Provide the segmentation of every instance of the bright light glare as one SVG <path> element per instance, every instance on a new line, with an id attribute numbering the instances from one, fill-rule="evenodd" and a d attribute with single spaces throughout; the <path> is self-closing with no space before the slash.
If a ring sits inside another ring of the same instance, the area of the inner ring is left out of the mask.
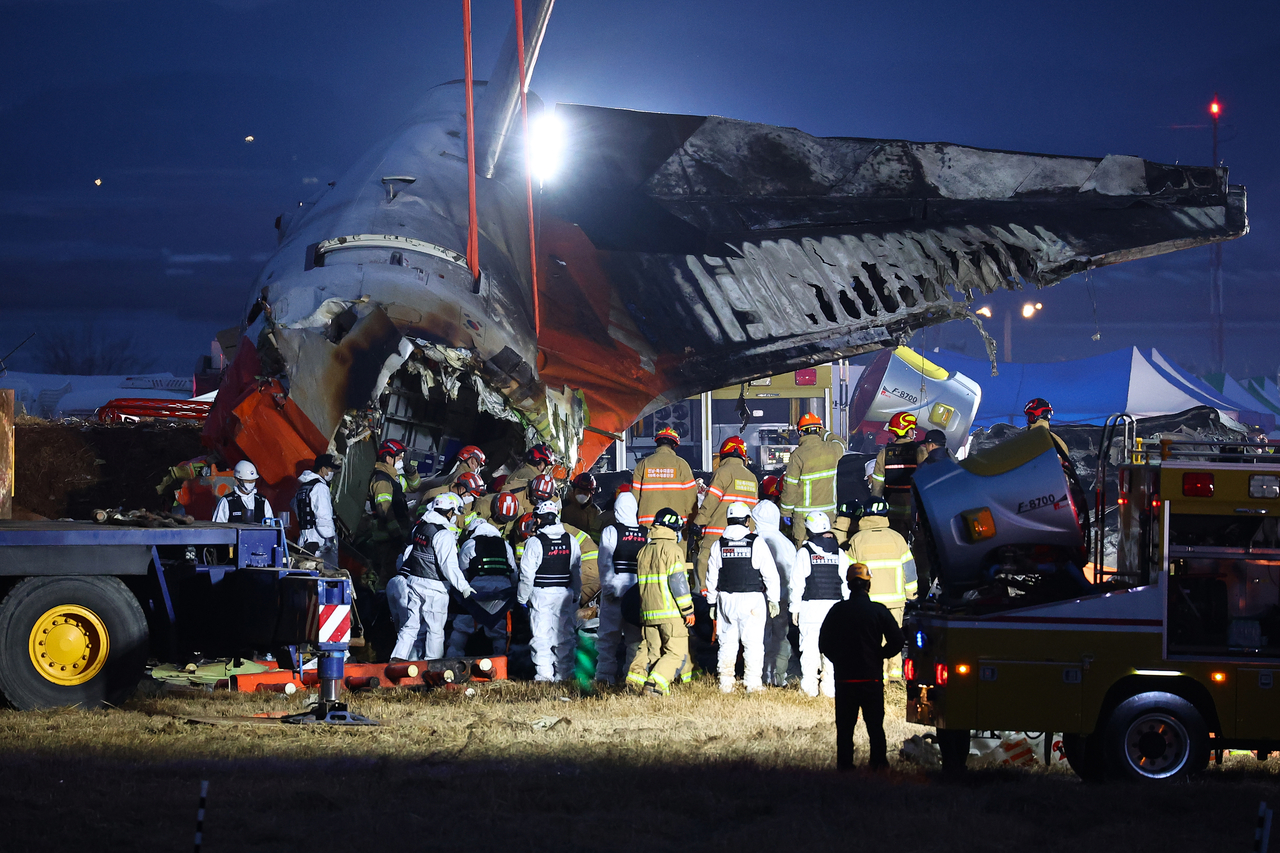
<path id="1" fill-rule="evenodd" d="M 1030 303 L 1026 303 L 1022 308 L 1022 316 L 1025 318 L 1031 318 L 1036 313 L 1037 307 Z"/>
<path id="2" fill-rule="evenodd" d="M 565 143 L 565 129 L 563 124 L 553 112 L 543 112 L 530 123 L 530 142 L 528 154 L 529 167 L 533 176 L 541 185 L 554 177 L 562 165 Z"/>
<path id="3" fill-rule="evenodd" d="M 251 135 L 244 137 L 244 141 L 247 143 L 251 143 L 254 141 L 254 137 Z"/>
<path id="4" fill-rule="evenodd" d="M 1035 304 L 1035 308 L 1037 311 L 1041 310 L 1043 306 L 1042 305 L 1042 304 L 1038 302 L 1036 303 Z"/>
<path id="5" fill-rule="evenodd" d="M 978 315 L 990 318 L 992 317 L 992 309 L 988 306 L 983 306 L 975 312 Z"/>
<path id="6" fill-rule="evenodd" d="M 95 186 L 101 186 L 103 181 L 99 178 L 94 181 Z"/>

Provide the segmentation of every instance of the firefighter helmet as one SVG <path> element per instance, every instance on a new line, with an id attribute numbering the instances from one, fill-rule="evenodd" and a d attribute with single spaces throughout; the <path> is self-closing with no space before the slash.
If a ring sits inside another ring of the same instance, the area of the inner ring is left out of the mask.
<path id="1" fill-rule="evenodd" d="M 482 497 L 487 493 L 487 489 L 481 477 L 473 471 L 466 471 L 459 475 L 455 483 L 464 487 L 466 492 L 475 497 Z"/>
<path id="2" fill-rule="evenodd" d="M 750 517 L 751 513 L 750 507 L 744 502 L 740 501 L 736 501 L 729 505 L 726 513 L 726 517 L 730 522 L 737 521 L 743 522 Z"/>
<path id="3" fill-rule="evenodd" d="M 1053 413 L 1053 409 L 1051 405 L 1047 400 L 1037 397 L 1028 402 L 1024 408 L 1024 412 L 1027 418 L 1028 426 L 1040 419 L 1050 420 Z"/>
<path id="4" fill-rule="evenodd" d="M 913 432 L 917 425 L 917 419 L 914 414 L 907 412 L 898 412 L 891 417 L 887 428 L 896 435 L 901 437 Z"/>
<path id="5" fill-rule="evenodd" d="M 389 439 L 382 442 L 378 450 L 378 459 L 380 460 L 388 456 L 395 457 L 400 455 L 406 453 L 406 447 L 400 441 Z"/>
<path id="6" fill-rule="evenodd" d="M 521 539 L 526 539 L 534 535 L 537 531 L 538 524 L 537 520 L 532 512 L 528 512 L 521 516 L 517 523 L 517 531 Z"/>
<path id="7" fill-rule="evenodd" d="M 559 519 L 559 508 L 554 501 L 544 500 L 535 507 L 535 517 L 542 526 L 552 525 L 557 523 Z"/>
<path id="8" fill-rule="evenodd" d="M 554 456 L 550 447 L 545 444 L 537 444 L 530 448 L 526 453 L 525 458 L 526 462 L 532 465 L 550 465 L 554 463 Z"/>
<path id="9" fill-rule="evenodd" d="M 871 572 L 865 563 L 855 562 L 848 567 L 846 579 L 851 583 L 855 580 L 859 580 L 869 582 L 872 578 Z"/>
<path id="10" fill-rule="evenodd" d="M 871 516 L 878 516 L 887 517 L 889 513 L 889 507 L 887 502 L 882 499 L 873 499 L 864 509 L 862 514 L 864 517 Z"/>
<path id="11" fill-rule="evenodd" d="M 821 418 L 816 414 L 809 412 L 800 417 L 797 423 L 797 428 L 803 432 L 810 429 L 820 429 L 823 425 Z"/>
<path id="12" fill-rule="evenodd" d="M 498 525 L 505 525 L 519 516 L 520 512 L 519 500 L 511 492 L 503 492 L 494 497 L 492 516 L 493 521 Z"/>
<path id="13" fill-rule="evenodd" d="M 461 498 L 456 494 L 450 491 L 447 491 L 435 497 L 431 504 L 431 509 L 443 515 L 446 515 L 460 511 L 463 507 Z"/>
<path id="14" fill-rule="evenodd" d="M 653 524 L 657 526 L 668 528 L 674 532 L 678 532 L 682 526 L 680 515 L 670 508 L 663 508 L 656 513 Z"/>
<path id="15" fill-rule="evenodd" d="M 249 482 L 255 481 L 259 479 L 259 475 L 255 465 L 247 460 L 240 460 L 234 467 L 234 478 L 238 480 Z"/>
<path id="16" fill-rule="evenodd" d="M 826 512 L 818 511 L 808 513 L 805 517 L 804 522 L 806 531 L 814 535 L 830 532 L 832 528 L 830 519 Z"/>
<path id="17" fill-rule="evenodd" d="M 575 489 L 593 494 L 598 490 L 596 479 L 590 472 L 582 472 L 571 480 L 571 486 Z"/>
<path id="18" fill-rule="evenodd" d="M 774 475 L 770 475 L 763 478 L 760 484 L 760 493 L 762 497 L 768 498 L 781 497 L 783 481 L 780 477 Z"/>
<path id="19" fill-rule="evenodd" d="M 680 446 L 680 438 L 677 432 L 672 427 L 665 427 L 656 433 L 655 438 L 656 443 L 661 444 L 665 441 L 669 442 L 673 446 Z"/>
<path id="20" fill-rule="evenodd" d="M 719 456 L 722 458 L 730 456 L 737 456 L 745 460 L 747 457 L 747 450 L 745 442 L 740 436 L 730 436 L 724 440 L 719 451 Z"/>
<path id="21" fill-rule="evenodd" d="M 534 478 L 529 485 L 529 494 L 532 502 L 542 502 L 551 500 L 555 496 L 556 486 L 554 478 L 547 474 L 541 474 Z"/>
<path id="22" fill-rule="evenodd" d="M 479 467 L 483 467 L 486 461 L 486 456 L 479 448 L 473 445 L 464 446 L 459 452 L 458 457 L 459 462 L 467 462 L 472 460 L 476 460 Z"/>

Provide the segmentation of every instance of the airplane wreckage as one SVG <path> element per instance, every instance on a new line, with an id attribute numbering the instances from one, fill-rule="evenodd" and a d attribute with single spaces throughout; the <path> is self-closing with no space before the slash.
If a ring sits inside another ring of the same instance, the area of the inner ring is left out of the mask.
<path id="1" fill-rule="evenodd" d="M 528 193 L 516 24 L 488 83 L 473 83 L 474 113 L 465 81 L 436 86 L 405 125 L 319 194 L 277 219 L 279 246 L 253 286 L 240 343 L 206 425 L 205 440 L 231 462 L 250 457 L 272 491 L 292 493 L 294 478 L 315 454 L 335 450 L 348 460 L 335 492 L 339 517 L 355 526 L 379 438 L 401 439 L 429 476 L 440 471 L 461 443 L 480 445 L 492 472 L 537 441 L 551 444 L 569 469 L 588 467 L 638 417 L 689 395 L 899 344 L 922 327 L 972 316 L 970 302 L 995 290 L 1050 286 L 1076 272 L 1242 236 L 1247 230 L 1245 190 L 1228 184 L 1226 168 L 1161 165 L 1132 156 L 1062 157 L 893 140 L 813 137 L 798 130 L 712 116 L 672 115 L 559 103 L 553 113 L 563 132 L 561 173 Z M 523 28 L 525 79 L 532 72 L 552 3 L 527 4 Z M 529 111 L 542 109 L 530 92 Z"/>

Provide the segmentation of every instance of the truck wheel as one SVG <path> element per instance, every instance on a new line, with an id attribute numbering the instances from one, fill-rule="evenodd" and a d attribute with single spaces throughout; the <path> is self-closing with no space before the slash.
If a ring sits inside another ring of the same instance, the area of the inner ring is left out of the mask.
<path id="1" fill-rule="evenodd" d="M 30 577 L 16 584 L 0 604 L 0 694 L 12 706 L 20 710 L 66 706 L 95 707 L 105 703 L 120 704 L 132 694 L 143 674 L 149 655 L 149 638 L 146 620 L 140 605 L 125 584 L 115 577 Z"/>
<path id="2" fill-rule="evenodd" d="M 1157 780 L 1179 778 L 1202 766 L 1208 749 L 1207 727 L 1201 714 L 1186 700 L 1173 694 L 1162 692 L 1150 692 L 1136 695 L 1122 702 L 1112 714 L 1106 726 L 1103 747 L 1106 767 L 1112 774 L 1131 779 Z"/>
<path id="3" fill-rule="evenodd" d="M 1087 735 L 1063 734 L 1063 752 L 1072 770 L 1085 782 L 1099 782 L 1105 779 L 1105 763 L 1102 753 L 1102 739 L 1099 734 Z"/>
<path id="4" fill-rule="evenodd" d="M 970 730 L 937 729 L 937 741 L 940 751 L 942 769 L 945 774 L 952 775 L 959 774 L 965 771 L 970 748 Z"/>

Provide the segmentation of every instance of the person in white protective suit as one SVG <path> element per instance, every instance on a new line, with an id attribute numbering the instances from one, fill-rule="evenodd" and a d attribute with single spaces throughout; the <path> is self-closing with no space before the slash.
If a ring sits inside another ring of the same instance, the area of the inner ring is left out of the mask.
<path id="1" fill-rule="evenodd" d="M 713 543 L 707 571 L 707 601 L 716 608 L 716 627 L 719 643 L 717 667 L 721 692 L 729 693 L 734 690 L 736 660 L 741 646 L 744 663 L 743 683 L 749 693 L 763 690 L 764 636 L 766 620 L 780 614 L 780 585 L 778 572 L 766 540 L 751 532 L 746 526 L 751 510 L 744 502 L 734 502 L 727 511 L 728 524 L 721 538 Z"/>
<path id="2" fill-rule="evenodd" d="M 449 492 L 435 497 L 429 510 L 413 529 L 409 555 L 397 573 L 405 577 L 405 601 L 404 621 L 399 625 L 396 643 L 391 655 L 391 661 L 411 660 L 421 629 L 425 625 L 422 659 L 429 660 L 444 657 L 444 627 L 448 616 L 449 586 L 457 589 L 465 599 L 475 593 L 458 566 L 457 535 L 453 527 L 462 508 L 462 502 L 456 494 Z"/>
<path id="3" fill-rule="evenodd" d="M 298 479 L 298 488 L 292 501 L 299 528 L 299 544 L 319 557 L 330 570 L 338 569 L 338 544 L 336 528 L 334 522 L 330 486 L 336 474 L 341 471 L 341 465 L 332 454 L 323 454 L 317 457 L 311 469 L 302 473 Z"/>
<path id="4" fill-rule="evenodd" d="M 520 561 L 520 575 L 516 601 L 528 606 L 532 631 L 531 645 L 536 681 L 562 681 L 571 679 L 574 674 L 576 646 L 576 613 L 581 584 L 581 552 L 577 542 L 560 523 L 558 505 L 551 501 L 544 501 L 534 509 L 539 531 L 527 540 Z"/>
<path id="5" fill-rule="evenodd" d="M 476 517 L 467 526 L 468 539 L 461 546 L 459 555 L 460 565 L 476 594 L 470 601 L 494 617 L 484 626 L 478 625 L 476 617 L 469 612 L 455 616 L 449 638 L 447 654 L 451 656 L 465 656 L 467 641 L 480 626 L 493 643 L 493 654 L 504 653 L 507 639 L 506 610 L 514 586 L 516 559 L 512 548 L 496 525 L 506 525 L 519 514 L 519 504 L 514 495 L 503 493 L 494 503 L 492 520 Z"/>
<path id="6" fill-rule="evenodd" d="M 823 622 L 832 606 L 849 596 L 846 574 L 850 561 L 846 552 L 840 548 L 833 533 L 829 516 L 823 512 L 811 512 L 805 518 L 807 538 L 797 551 L 794 568 L 791 574 L 790 595 L 793 622 L 799 627 L 801 689 L 810 697 L 818 697 L 820 677 L 822 694 L 828 697 L 835 697 L 835 673 L 832 662 L 819 652 L 819 635 Z"/>
<path id="7" fill-rule="evenodd" d="M 757 536 L 766 541 L 778 571 L 781 597 L 779 614 L 766 621 L 763 678 L 764 685 L 785 687 L 792 651 L 788 635 L 791 624 L 791 607 L 789 599 L 789 585 L 796 554 L 796 548 L 791 538 L 780 531 L 780 511 L 776 502 L 762 501 L 752 509 L 752 516 L 755 521 Z"/>
<path id="8" fill-rule="evenodd" d="M 259 475 L 255 465 L 246 460 L 242 460 L 234 466 L 233 473 L 235 481 L 235 488 L 217 502 L 211 521 L 218 523 L 260 524 L 266 519 L 274 517 L 271 506 L 265 497 L 257 493 L 256 486 Z"/>
<path id="9" fill-rule="evenodd" d="M 597 644 L 596 681 L 613 684 L 628 671 L 639 644 L 641 627 L 625 622 L 622 616 L 622 598 L 637 582 L 638 554 L 648 541 L 647 529 L 638 525 L 636 498 L 629 492 L 623 492 L 616 498 L 613 509 L 614 522 L 603 528 L 600 541 L 598 562 L 601 590 Z"/>

